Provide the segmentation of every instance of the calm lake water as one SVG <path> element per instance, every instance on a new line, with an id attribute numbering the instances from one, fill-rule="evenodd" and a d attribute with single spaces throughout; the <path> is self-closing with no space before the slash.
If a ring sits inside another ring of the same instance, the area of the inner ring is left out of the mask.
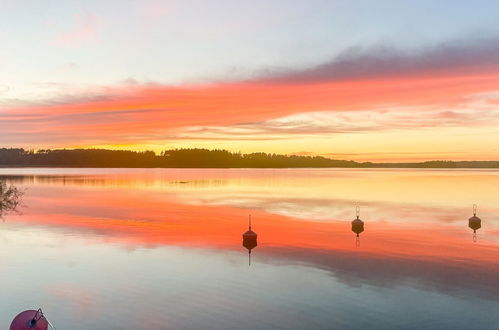
<path id="1" fill-rule="evenodd" d="M 57 329 L 347 329 L 498 329 L 499 323 L 499 170 L 231 169 L 0 169 L 0 177 L 25 190 L 20 214 L 8 214 L 0 224 L 0 329 L 7 329 L 13 317 L 22 310 L 41 307 Z M 249 213 L 259 245 L 252 250 L 250 266 L 248 251 L 242 245 L 242 234 L 247 230 Z M 358 245 L 351 227 L 356 205 L 360 205 L 360 218 L 366 223 Z M 482 224 L 473 242 L 473 232 L 468 226 L 473 204 L 477 204 Z"/>

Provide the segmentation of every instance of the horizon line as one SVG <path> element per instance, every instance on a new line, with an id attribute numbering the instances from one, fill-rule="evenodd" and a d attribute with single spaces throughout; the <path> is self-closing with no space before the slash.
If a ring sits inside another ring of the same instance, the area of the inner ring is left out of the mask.
<path id="1" fill-rule="evenodd" d="M 391 165 L 406 164 L 420 164 L 436 162 L 449 163 L 484 163 L 499 162 L 499 160 L 495 160 L 491 159 L 487 160 L 475 160 L 471 159 L 467 160 L 456 160 L 434 159 L 419 161 L 399 161 L 395 162 L 377 161 L 372 161 L 368 160 L 364 161 L 360 161 L 348 159 L 333 158 L 319 154 L 313 154 L 307 155 L 303 154 L 266 152 L 261 151 L 252 152 L 232 151 L 225 149 L 218 149 L 216 148 L 212 149 L 196 147 L 187 147 L 165 149 L 160 152 L 155 150 L 147 149 L 142 150 L 105 148 L 92 147 L 62 148 L 38 148 L 8 147 L 0 147 L 0 150 L 11 150 L 20 149 L 24 151 L 39 153 L 41 151 L 72 151 L 83 150 L 87 151 L 96 150 L 107 151 L 124 152 L 143 153 L 152 152 L 156 157 L 161 157 L 161 152 L 183 150 L 188 150 L 211 151 L 209 152 L 218 151 L 227 152 L 231 154 L 249 155 L 254 154 L 261 154 L 281 156 L 289 157 L 294 156 L 298 157 L 311 158 L 317 157 L 329 160 L 351 162 L 359 164 L 387 164 Z"/>

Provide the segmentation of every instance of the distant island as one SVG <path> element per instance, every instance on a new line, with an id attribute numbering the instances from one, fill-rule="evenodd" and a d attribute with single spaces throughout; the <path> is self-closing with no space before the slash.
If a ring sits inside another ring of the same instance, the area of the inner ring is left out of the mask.
<path id="1" fill-rule="evenodd" d="M 159 155 L 152 151 L 140 152 L 125 150 L 89 149 L 64 149 L 42 150 L 33 151 L 20 148 L 0 148 L 0 167 L 76 167 L 109 168 L 499 168 L 499 161 L 446 161 L 440 160 L 410 163 L 385 163 L 359 162 L 344 160 L 339 160 L 318 156 L 283 155 L 264 153 L 254 153 L 244 154 L 231 152 L 224 150 L 213 150 L 193 148 L 189 149 L 176 149 L 163 151 Z"/>

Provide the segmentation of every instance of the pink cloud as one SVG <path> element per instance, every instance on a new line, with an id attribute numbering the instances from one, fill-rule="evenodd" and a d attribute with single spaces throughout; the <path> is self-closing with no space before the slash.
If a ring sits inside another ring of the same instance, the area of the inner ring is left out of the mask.
<path id="1" fill-rule="evenodd" d="M 0 122 L 1 133 L 3 143 L 55 142 L 59 145 L 66 143 L 141 143 L 167 139 L 175 129 L 188 127 L 227 126 L 244 123 L 256 123 L 295 114 L 322 111 L 341 113 L 373 109 L 386 109 L 400 107 L 408 109 L 406 119 L 402 113 L 387 123 L 401 128 L 439 125 L 439 122 L 459 125 L 474 116 L 468 112 L 443 112 L 450 108 L 455 108 L 467 103 L 470 95 L 498 89 L 499 71 L 466 74 L 442 74 L 403 78 L 399 77 L 388 77 L 331 82 L 291 84 L 245 83 L 177 87 L 157 85 L 149 86 L 124 86 L 99 90 L 88 97 L 73 96 L 38 105 L 6 109 L 0 113 L 2 117 L 13 119 L 23 116 L 37 119 L 18 121 Z M 420 118 L 415 114 L 427 107 L 435 109 L 438 119 L 427 116 Z M 291 129 L 281 123 L 278 128 L 293 133 L 297 128 Z M 309 131 L 310 127 L 301 127 L 309 133 L 314 133 Z"/>
<path id="2" fill-rule="evenodd" d="M 77 46 L 82 44 L 88 42 L 95 40 L 97 36 L 100 24 L 100 23 L 96 16 L 92 14 L 86 13 L 77 16 L 75 24 L 73 28 L 56 36 L 53 40 L 53 44 L 60 46 Z"/>
<path id="3" fill-rule="evenodd" d="M 170 3 L 165 3 L 164 1 L 152 0 L 147 1 L 140 2 L 140 8 L 145 18 L 149 21 L 151 20 L 156 21 L 163 18 L 170 12 L 172 4 Z"/>

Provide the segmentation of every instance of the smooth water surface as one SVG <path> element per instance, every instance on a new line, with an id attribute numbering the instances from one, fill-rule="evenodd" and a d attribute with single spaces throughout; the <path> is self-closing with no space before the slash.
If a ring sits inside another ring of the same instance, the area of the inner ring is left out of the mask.
<path id="1" fill-rule="evenodd" d="M 280 169 L 0 169 L 0 177 L 24 190 L 23 202 L 18 214 L 8 214 L 0 224 L 0 329 L 7 329 L 12 318 L 21 310 L 41 307 L 58 329 L 336 329 L 497 329 L 499 325 L 499 171 L 488 170 Z M 242 245 L 242 234 L 247 230 L 249 213 L 252 217 L 252 228 L 258 235 L 258 246 L 252 250 L 250 266 L 248 251 Z M 351 227 L 356 205 L 360 205 L 360 217 L 366 224 L 358 243 Z M 473 242 L 473 232 L 468 226 L 473 204 L 477 204 L 482 223 Z"/>

